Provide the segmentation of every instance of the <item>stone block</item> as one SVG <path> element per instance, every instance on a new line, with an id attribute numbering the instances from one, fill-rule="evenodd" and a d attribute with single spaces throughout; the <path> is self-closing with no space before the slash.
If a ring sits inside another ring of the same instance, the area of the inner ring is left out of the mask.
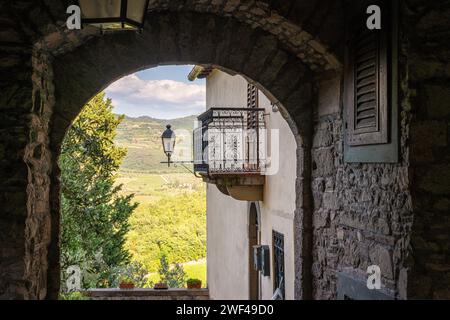
<path id="1" fill-rule="evenodd" d="M 313 218 L 314 229 L 315 228 L 323 228 L 328 226 L 329 222 L 329 215 L 330 211 L 328 210 L 321 210 L 315 212 Z"/>
<path id="2" fill-rule="evenodd" d="M 327 147 L 331 146 L 333 142 L 333 138 L 331 132 L 327 130 L 319 130 L 315 132 L 313 140 L 313 146 L 314 148 Z"/>
<path id="3" fill-rule="evenodd" d="M 425 191 L 429 192 L 433 194 L 446 195 L 450 195 L 450 164 L 445 164 L 441 165 L 436 165 L 427 167 L 426 171 L 422 175 L 417 177 L 417 180 L 419 188 Z"/>
<path id="4" fill-rule="evenodd" d="M 343 240 L 344 238 L 344 229 L 337 229 L 336 234 L 337 239 L 339 240 Z"/>
<path id="5" fill-rule="evenodd" d="M 436 85 L 434 84 L 425 86 L 425 97 L 424 101 L 427 109 L 428 116 L 432 119 L 436 119 L 440 120 L 443 118 L 450 116 L 450 91 L 449 87 L 447 83 L 443 83 L 440 85 Z"/>
<path id="6" fill-rule="evenodd" d="M 333 174 L 334 170 L 335 172 L 333 153 L 333 147 L 325 148 L 318 150 L 313 150 L 313 158 L 315 166 L 313 164 L 313 172 L 314 176 L 320 176 L 325 177 Z"/>
<path id="7" fill-rule="evenodd" d="M 323 205 L 324 208 L 334 210 L 338 210 L 340 206 L 339 203 L 339 199 L 338 195 L 334 192 L 325 192 L 323 195 L 322 201 Z"/>
<path id="8" fill-rule="evenodd" d="M 433 209 L 441 211 L 449 211 L 450 209 L 450 199 L 446 198 L 440 198 L 434 203 L 433 208 Z"/>
<path id="9" fill-rule="evenodd" d="M 319 117 L 322 116 L 339 113 L 340 89 L 340 84 L 341 86 L 340 80 L 337 76 L 336 78 L 324 80 L 319 83 L 319 88 L 318 113 Z"/>
<path id="10" fill-rule="evenodd" d="M 394 279 L 394 273 L 392 261 L 392 255 L 390 251 L 386 248 L 380 245 L 374 245 L 369 250 L 369 256 L 372 264 L 380 266 L 381 272 L 381 276 L 390 279 Z"/>

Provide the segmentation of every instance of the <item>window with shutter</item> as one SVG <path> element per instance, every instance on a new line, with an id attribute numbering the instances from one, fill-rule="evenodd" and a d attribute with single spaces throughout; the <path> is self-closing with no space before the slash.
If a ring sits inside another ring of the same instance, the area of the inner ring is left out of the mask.
<path id="1" fill-rule="evenodd" d="M 383 20 L 381 30 L 369 30 L 366 26 L 366 16 L 361 16 L 351 27 L 351 35 L 348 42 L 345 81 L 346 125 L 347 145 L 352 146 L 357 146 L 379 144 L 389 143 L 388 102 L 388 32 L 387 19 Z"/>
<path id="2" fill-rule="evenodd" d="M 344 111 L 343 115 L 345 133 L 344 138 L 344 161 L 348 163 L 398 163 L 400 152 L 398 90 L 398 14 L 399 0 L 359 0 L 349 3 L 344 76 L 344 91 L 343 95 Z M 366 12 L 368 6 L 373 4 L 381 6 L 381 30 L 369 30 L 366 23 L 369 16 Z"/>

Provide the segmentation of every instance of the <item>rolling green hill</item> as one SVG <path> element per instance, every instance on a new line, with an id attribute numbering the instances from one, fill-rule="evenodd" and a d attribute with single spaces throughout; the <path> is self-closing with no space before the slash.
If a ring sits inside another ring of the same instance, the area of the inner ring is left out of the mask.
<path id="1" fill-rule="evenodd" d="M 170 120 L 155 119 L 150 117 L 143 117 L 135 118 L 125 117 L 118 128 L 115 140 L 116 144 L 127 149 L 127 155 L 121 166 L 117 182 L 122 185 L 122 193 L 135 195 L 133 199 L 139 204 L 129 219 L 130 229 L 126 237 L 125 248 L 130 252 L 132 260 L 141 264 L 148 270 L 151 281 L 156 282 L 158 278 L 157 271 L 161 255 L 165 253 L 170 263 L 182 263 L 188 276 L 201 279 L 206 286 L 206 196 L 204 183 L 181 166 L 168 168 L 166 164 L 159 163 L 167 160 L 163 152 L 160 137 L 167 124 L 171 124 L 174 130 L 183 129 L 189 131 L 184 133 L 177 132 L 177 147 L 181 148 L 182 141 L 190 138 L 196 115 L 182 118 Z"/>
<path id="2" fill-rule="evenodd" d="M 121 168 L 122 171 L 127 171 L 153 173 L 176 172 L 186 172 L 181 168 L 169 168 L 165 165 L 159 162 L 168 160 L 163 152 L 161 141 L 161 135 L 167 124 L 171 124 L 173 130 L 182 129 L 192 131 L 196 116 L 191 116 L 169 120 L 162 120 L 144 116 L 136 118 L 125 117 L 119 127 L 117 136 L 115 140 L 119 146 L 127 148 L 128 151 Z M 192 139 L 186 134 L 177 137 L 177 144 L 179 144 L 185 139 Z"/>

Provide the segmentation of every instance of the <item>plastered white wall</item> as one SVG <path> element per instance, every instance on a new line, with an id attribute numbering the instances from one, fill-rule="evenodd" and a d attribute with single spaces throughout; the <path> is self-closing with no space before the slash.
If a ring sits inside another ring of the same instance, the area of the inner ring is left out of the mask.
<path id="1" fill-rule="evenodd" d="M 214 185 L 209 184 L 207 188 L 207 249 L 208 271 L 208 287 L 212 299 L 248 299 L 249 293 L 248 206 L 247 201 L 238 201 L 221 193 Z M 273 112 L 270 101 L 260 92 L 259 97 L 259 108 L 266 108 L 266 128 L 271 129 L 278 129 L 280 141 L 280 163 L 278 167 L 278 171 L 275 175 L 267 176 L 264 189 L 264 200 L 259 203 L 260 213 L 260 226 L 261 244 L 269 245 L 272 259 L 272 230 L 284 233 L 285 249 L 285 275 L 286 299 L 294 299 L 294 249 L 293 222 L 295 207 L 295 186 L 297 161 L 296 156 L 296 141 L 288 125 L 279 112 Z M 207 108 L 216 107 L 245 107 L 247 102 L 247 83 L 246 79 L 238 75 L 233 76 L 215 69 L 206 80 L 206 94 Z M 260 277 L 260 293 L 262 299 L 271 299 L 273 292 L 273 265 L 271 265 L 271 277 Z M 272 152 L 276 143 L 269 141 Z"/>

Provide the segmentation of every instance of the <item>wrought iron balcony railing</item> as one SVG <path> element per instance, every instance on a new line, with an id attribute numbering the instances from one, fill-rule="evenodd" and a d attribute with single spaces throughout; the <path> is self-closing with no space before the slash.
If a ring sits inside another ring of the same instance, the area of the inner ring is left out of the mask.
<path id="1" fill-rule="evenodd" d="M 250 175 L 263 175 L 266 163 L 266 130 L 264 118 L 265 109 L 247 108 L 211 108 L 198 117 L 198 127 L 193 131 L 194 171 L 199 174 L 211 176 L 218 175 L 239 175 L 243 174 Z"/>

